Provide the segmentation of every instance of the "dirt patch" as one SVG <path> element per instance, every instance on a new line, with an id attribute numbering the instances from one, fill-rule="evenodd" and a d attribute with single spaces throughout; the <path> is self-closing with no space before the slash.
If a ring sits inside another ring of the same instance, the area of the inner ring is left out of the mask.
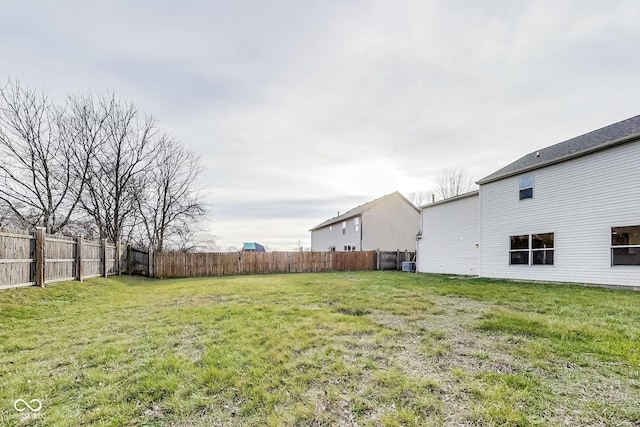
<path id="1" fill-rule="evenodd" d="M 392 359 L 409 377 L 435 380 L 441 391 L 443 425 L 465 425 L 470 415 L 471 398 L 465 383 L 456 378 L 456 369 L 472 375 L 479 372 L 509 373 L 514 371 L 515 362 L 510 354 L 502 353 L 500 340 L 495 337 L 487 336 L 475 330 L 473 326 L 492 305 L 467 299 L 444 297 L 433 297 L 432 300 L 439 309 L 433 314 L 428 314 L 417 320 L 407 321 L 405 317 L 386 313 L 378 313 L 371 315 L 372 319 L 382 326 L 399 332 L 391 348 L 395 350 Z"/>
<path id="2" fill-rule="evenodd" d="M 489 373 L 504 374 L 527 373 L 540 379 L 542 384 L 554 391 L 554 414 L 544 414 L 545 422 L 561 425 L 640 426 L 640 412 L 635 405 L 640 397 L 640 377 L 636 372 L 636 377 L 625 382 L 601 361 L 594 360 L 592 365 L 580 366 L 565 362 L 544 368 L 532 366 L 528 361 L 520 359 L 514 354 L 512 338 L 504 335 L 491 335 L 474 328 L 487 312 L 495 308 L 494 304 L 454 297 L 431 297 L 439 309 L 433 314 L 426 314 L 417 320 L 384 312 L 368 315 L 373 321 L 390 330 L 398 332 L 385 347 L 387 363 L 399 366 L 409 377 L 434 379 L 441 389 L 442 425 L 469 425 L 475 403 L 474 391 L 469 389 L 469 378 Z M 627 420 L 639 417 L 635 424 Z"/>

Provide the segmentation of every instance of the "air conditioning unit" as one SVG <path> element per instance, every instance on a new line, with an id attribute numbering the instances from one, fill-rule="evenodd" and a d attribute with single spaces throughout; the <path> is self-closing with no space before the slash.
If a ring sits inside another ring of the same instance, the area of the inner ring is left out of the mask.
<path id="1" fill-rule="evenodd" d="M 415 272 L 416 270 L 416 263 L 411 261 L 406 261 L 402 262 L 402 271 L 405 272 Z"/>

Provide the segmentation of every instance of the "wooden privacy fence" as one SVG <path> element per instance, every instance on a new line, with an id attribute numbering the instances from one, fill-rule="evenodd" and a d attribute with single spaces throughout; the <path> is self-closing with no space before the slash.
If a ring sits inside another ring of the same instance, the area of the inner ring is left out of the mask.
<path id="1" fill-rule="evenodd" d="M 32 232 L 0 229 L 0 289 L 36 285 L 44 287 L 46 283 L 69 280 L 81 280 L 85 278 L 117 274 L 121 273 L 121 244 L 108 243 L 105 239 L 100 242 L 87 241 L 80 237 L 75 238 L 46 234 L 44 230 L 39 230 Z"/>
<path id="2" fill-rule="evenodd" d="M 243 252 L 221 253 L 159 253 L 130 247 L 123 253 L 120 244 L 109 243 L 105 240 L 98 242 L 85 240 L 81 237 L 74 238 L 47 234 L 42 229 L 32 232 L 0 229 L 0 289 L 37 285 L 43 287 L 48 283 L 71 280 L 82 280 L 86 278 L 127 273 L 159 278 L 180 277 L 194 277 L 251 274 L 321 272 L 367 270 L 401 270 L 403 261 L 413 261 L 416 253 L 395 251 L 335 252 Z"/>
<path id="3" fill-rule="evenodd" d="M 198 277 L 249 274 L 316 272 L 363 270 L 400 270 L 404 261 L 412 261 L 415 256 L 414 252 L 394 252 L 367 251 L 363 252 L 244 252 L 222 253 L 153 253 L 149 255 L 150 260 L 149 269 L 150 276 L 159 278 L 182 277 Z"/>

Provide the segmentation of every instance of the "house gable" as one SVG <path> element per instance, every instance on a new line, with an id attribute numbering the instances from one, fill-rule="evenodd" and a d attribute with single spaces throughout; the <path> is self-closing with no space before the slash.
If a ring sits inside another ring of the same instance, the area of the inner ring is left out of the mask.
<path id="1" fill-rule="evenodd" d="M 400 249 L 414 250 L 415 246 L 415 234 L 418 230 L 420 210 L 397 191 L 354 208 L 341 215 L 335 217 L 323 222 L 310 230 L 312 249 L 320 251 L 331 250 L 343 251 L 354 250 L 373 250 L 377 249 L 388 250 L 393 246 L 393 250 Z M 406 235 L 411 234 L 411 240 L 407 243 Z"/>

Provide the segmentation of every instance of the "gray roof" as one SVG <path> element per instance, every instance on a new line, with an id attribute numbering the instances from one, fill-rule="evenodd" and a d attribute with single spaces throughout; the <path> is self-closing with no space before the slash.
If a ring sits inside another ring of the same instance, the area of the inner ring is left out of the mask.
<path id="1" fill-rule="evenodd" d="M 528 154 L 477 182 L 479 184 L 484 184 L 532 170 L 571 159 L 577 157 L 632 141 L 640 138 L 640 114 L 633 117 L 548 147 L 536 151 Z"/>
<path id="2" fill-rule="evenodd" d="M 339 222 L 361 214 L 366 210 L 379 203 L 385 200 L 389 199 L 393 197 L 398 197 L 403 200 L 410 205 L 419 212 L 419 209 L 412 202 L 407 199 L 400 193 L 397 190 L 396 192 L 383 196 L 379 198 L 358 206 L 350 210 L 343 214 L 330 219 L 325 221 L 311 229 L 310 232 Z"/>

